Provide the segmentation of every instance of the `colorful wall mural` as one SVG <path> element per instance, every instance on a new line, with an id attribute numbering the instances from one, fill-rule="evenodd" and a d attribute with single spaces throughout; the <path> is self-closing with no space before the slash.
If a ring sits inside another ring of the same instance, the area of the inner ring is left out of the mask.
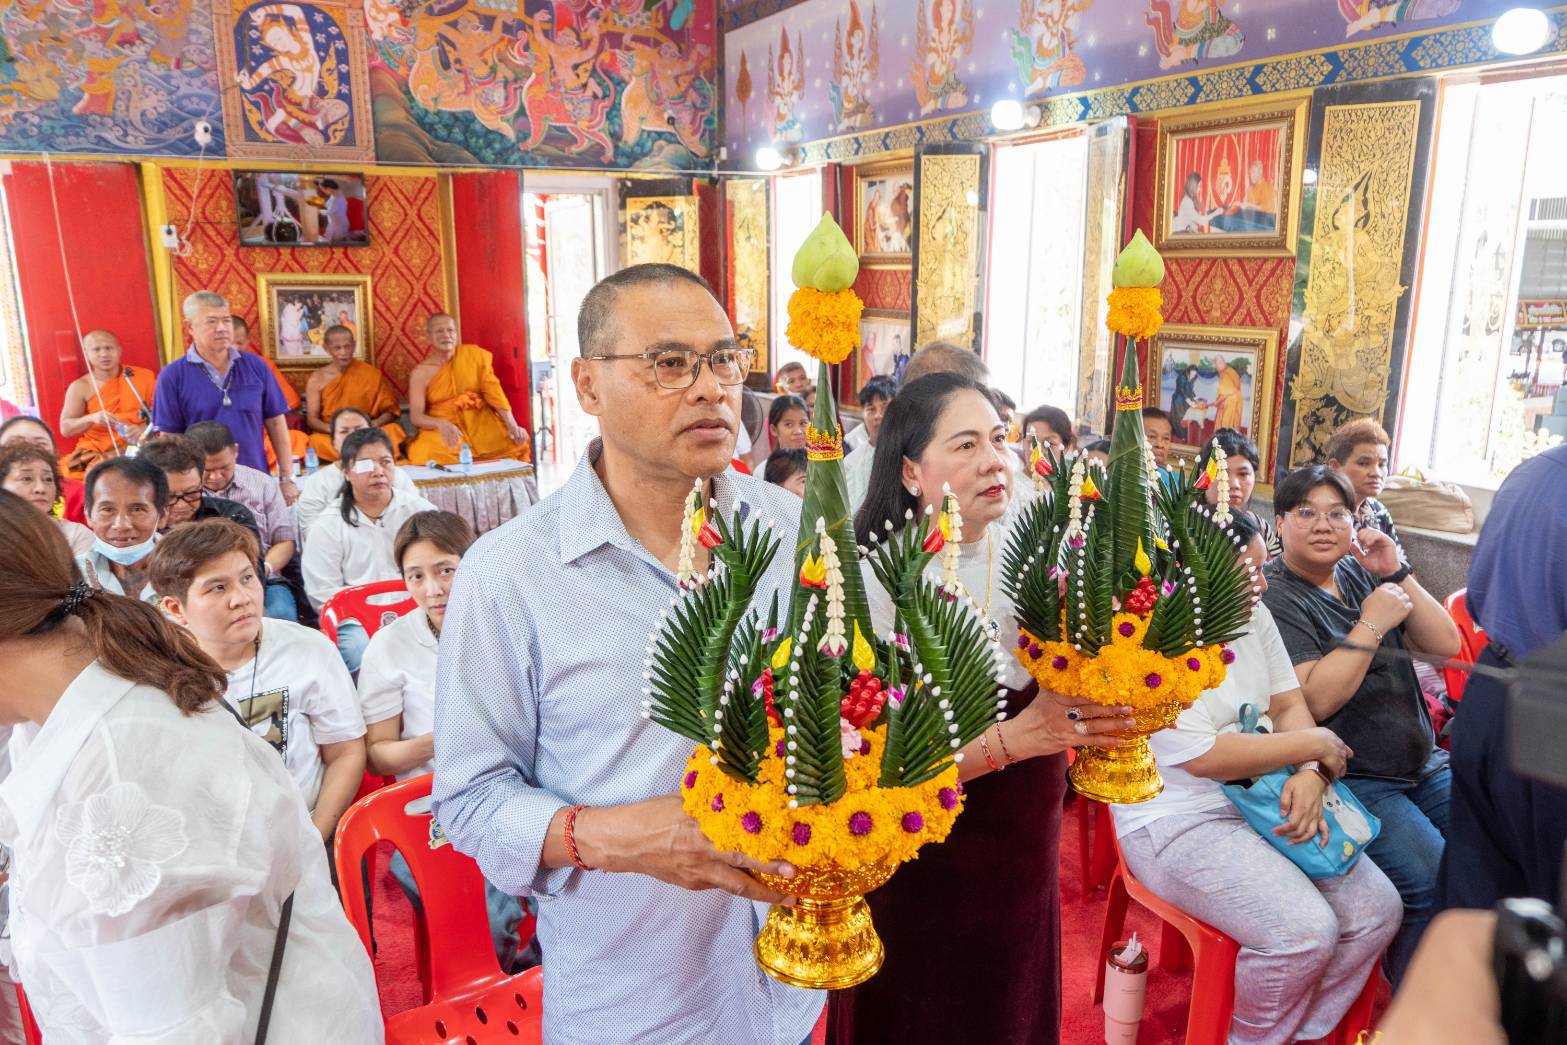
<path id="1" fill-rule="evenodd" d="M 412 4 L 398 0 L 363 0 L 372 46 L 370 73 L 377 137 L 377 157 L 383 162 L 449 162 L 506 165 L 537 164 L 620 167 L 704 165 L 716 148 L 718 99 L 714 0 L 435 0 Z"/>
<path id="2" fill-rule="evenodd" d="M 212 18 L 204 0 L 7 0 L 0 4 L 0 151 L 130 154 L 194 156 L 201 150 L 192 132 L 197 120 L 208 120 L 215 134 L 207 152 L 223 155 L 224 145 Z"/>
<path id="3" fill-rule="evenodd" d="M 759 145 L 781 142 L 810 142 L 894 127 L 951 113 L 984 112 L 1001 97 L 1034 101 L 1335 47 L 1499 16 L 1513 0 L 1325 0 L 1308 6 L 1294 0 L 1024 0 L 983 3 L 961 0 L 725 0 L 726 138 L 733 162 L 743 166 Z M 1341 70 L 1330 55 L 1302 56 L 1357 80 L 1443 64 L 1441 55 L 1402 55 L 1397 47 L 1356 50 L 1355 68 Z M 1218 100 L 1178 88 L 1063 114 L 1072 120 Z M 1310 79 L 1257 76 L 1241 68 L 1219 98 L 1315 85 Z M 915 144 L 901 140 L 881 148 Z"/>

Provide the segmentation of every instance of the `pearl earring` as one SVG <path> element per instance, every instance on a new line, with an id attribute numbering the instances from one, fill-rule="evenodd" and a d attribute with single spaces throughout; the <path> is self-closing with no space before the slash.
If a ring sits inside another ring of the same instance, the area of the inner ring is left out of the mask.
<path id="1" fill-rule="evenodd" d="M 920 488 L 916 485 L 908 488 L 910 495 L 917 498 L 920 496 Z"/>

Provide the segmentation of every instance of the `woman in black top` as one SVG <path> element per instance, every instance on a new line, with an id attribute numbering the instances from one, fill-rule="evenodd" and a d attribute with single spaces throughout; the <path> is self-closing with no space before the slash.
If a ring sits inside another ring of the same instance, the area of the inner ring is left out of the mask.
<path id="1" fill-rule="evenodd" d="M 1404 925 L 1389 951 L 1387 969 L 1396 984 L 1436 906 L 1435 882 L 1444 846 L 1451 779 L 1446 753 L 1435 747 L 1431 723 L 1405 646 L 1447 658 L 1459 652 L 1460 636 L 1443 608 L 1401 563 L 1395 543 L 1381 531 L 1355 527 L 1356 493 L 1344 476 L 1319 464 L 1292 471 L 1276 488 L 1274 500 L 1283 555 L 1266 566 L 1269 587 L 1264 596 L 1296 669 L 1304 695 L 1315 720 L 1340 736 L 1353 751 L 1344 783 L 1382 822 L 1381 834 L 1366 852 L 1396 885 L 1405 905 Z"/>

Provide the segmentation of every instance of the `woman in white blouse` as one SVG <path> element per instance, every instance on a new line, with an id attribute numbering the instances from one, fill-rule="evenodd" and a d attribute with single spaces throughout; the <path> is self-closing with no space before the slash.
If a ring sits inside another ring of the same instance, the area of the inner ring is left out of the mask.
<path id="1" fill-rule="evenodd" d="M 57 460 L 50 452 L 30 443 L 14 442 L 0 449 L 0 488 L 20 496 L 53 518 L 53 510 L 61 495 L 62 486 Z M 93 531 L 81 524 L 62 518 L 55 518 L 55 523 L 65 537 L 74 555 L 84 555 L 91 550 L 95 539 Z"/>
<path id="2" fill-rule="evenodd" d="M 310 527 L 321 514 L 336 504 L 346 477 L 338 462 L 322 464 L 314 473 L 304 477 L 299 484 L 300 495 L 293 508 L 298 529 L 302 537 L 306 536 Z M 357 408 L 343 407 L 334 412 L 329 420 L 330 436 L 334 451 L 341 455 L 343 443 L 352 432 L 372 427 L 369 415 Z M 417 489 L 412 479 L 400 468 L 393 468 L 392 473 L 393 491 L 402 496 L 411 497 L 417 495 Z"/>
<path id="3" fill-rule="evenodd" d="M 433 731 L 438 640 L 452 583 L 460 560 L 475 538 L 469 523 L 451 512 L 429 511 L 410 516 L 395 536 L 394 557 L 417 608 L 377 631 L 365 651 L 358 682 L 361 707 L 367 726 L 368 760 L 371 772 L 404 779 L 433 771 Z M 517 928 L 524 914 L 521 901 L 486 884 L 486 898 L 493 941 L 502 966 L 517 972 L 522 963 Z M 418 903 L 417 889 L 402 854 L 393 853 L 391 870 L 413 902 Z"/>
<path id="4" fill-rule="evenodd" d="M 349 587 L 400 577 L 393 553 L 394 536 L 406 518 L 419 512 L 436 510 L 433 504 L 416 495 L 397 494 L 392 481 L 396 469 L 391 441 L 382 430 L 371 428 L 353 432 L 343 442 L 340 463 L 346 479 L 333 510 L 329 509 L 316 519 L 307 536 L 302 564 L 304 583 L 308 597 L 318 611 L 333 595 Z M 358 671 L 368 637 L 357 621 L 342 621 L 337 628 L 337 643 L 351 673 Z"/>
<path id="5" fill-rule="evenodd" d="M 14 724 L 12 773 L 0 787 L 0 842 L 11 849 L 11 932 L 15 966 L 49 1042 L 239 1043 L 256 1041 L 274 950 L 285 948 L 268 1030 L 269 1041 L 381 1042 L 383 1031 L 370 962 L 330 886 L 323 846 L 281 761 L 266 743 L 236 722 L 222 702 L 226 677 L 189 638 L 145 604 L 87 587 L 57 529 L 31 505 L 0 492 L 0 657 L 7 666 L 7 685 L 0 688 L 0 721 Z M 283 907 L 292 898 L 287 933 L 278 932 Z"/>

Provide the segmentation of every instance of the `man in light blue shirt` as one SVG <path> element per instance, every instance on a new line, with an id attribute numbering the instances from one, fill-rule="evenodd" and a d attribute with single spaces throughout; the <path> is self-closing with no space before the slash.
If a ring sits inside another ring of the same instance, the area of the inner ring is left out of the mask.
<path id="1" fill-rule="evenodd" d="M 682 809 L 676 790 L 692 745 L 640 716 L 648 635 L 675 597 L 683 503 L 699 477 L 722 512 L 764 517 L 790 537 L 798 530 L 799 499 L 727 468 L 735 447 L 742 382 L 751 362 L 707 284 L 686 269 L 642 264 L 608 277 L 584 299 L 572 375 L 582 408 L 600 421 L 601 434 L 562 489 L 479 541 L 462 560 L 441 631 L 436 698 L 434 809 L 446 835 L 502 891 L 537 896 L 545 981 L 544 1036 L 549 1045 L 795 1045 L 808 1037 L 824 1003 L 823 994 L 785 986 L 761 973 L 751 951 L 768 903 L 786 901 L 743 872 L 759 865 L 737 853 L 718 853 Z M 758 589 L 761 609 L 791 580 L 795 562 L 784 550 Z M 574 852 L 567 845 L 565 823 L 575 807 Z"/>

